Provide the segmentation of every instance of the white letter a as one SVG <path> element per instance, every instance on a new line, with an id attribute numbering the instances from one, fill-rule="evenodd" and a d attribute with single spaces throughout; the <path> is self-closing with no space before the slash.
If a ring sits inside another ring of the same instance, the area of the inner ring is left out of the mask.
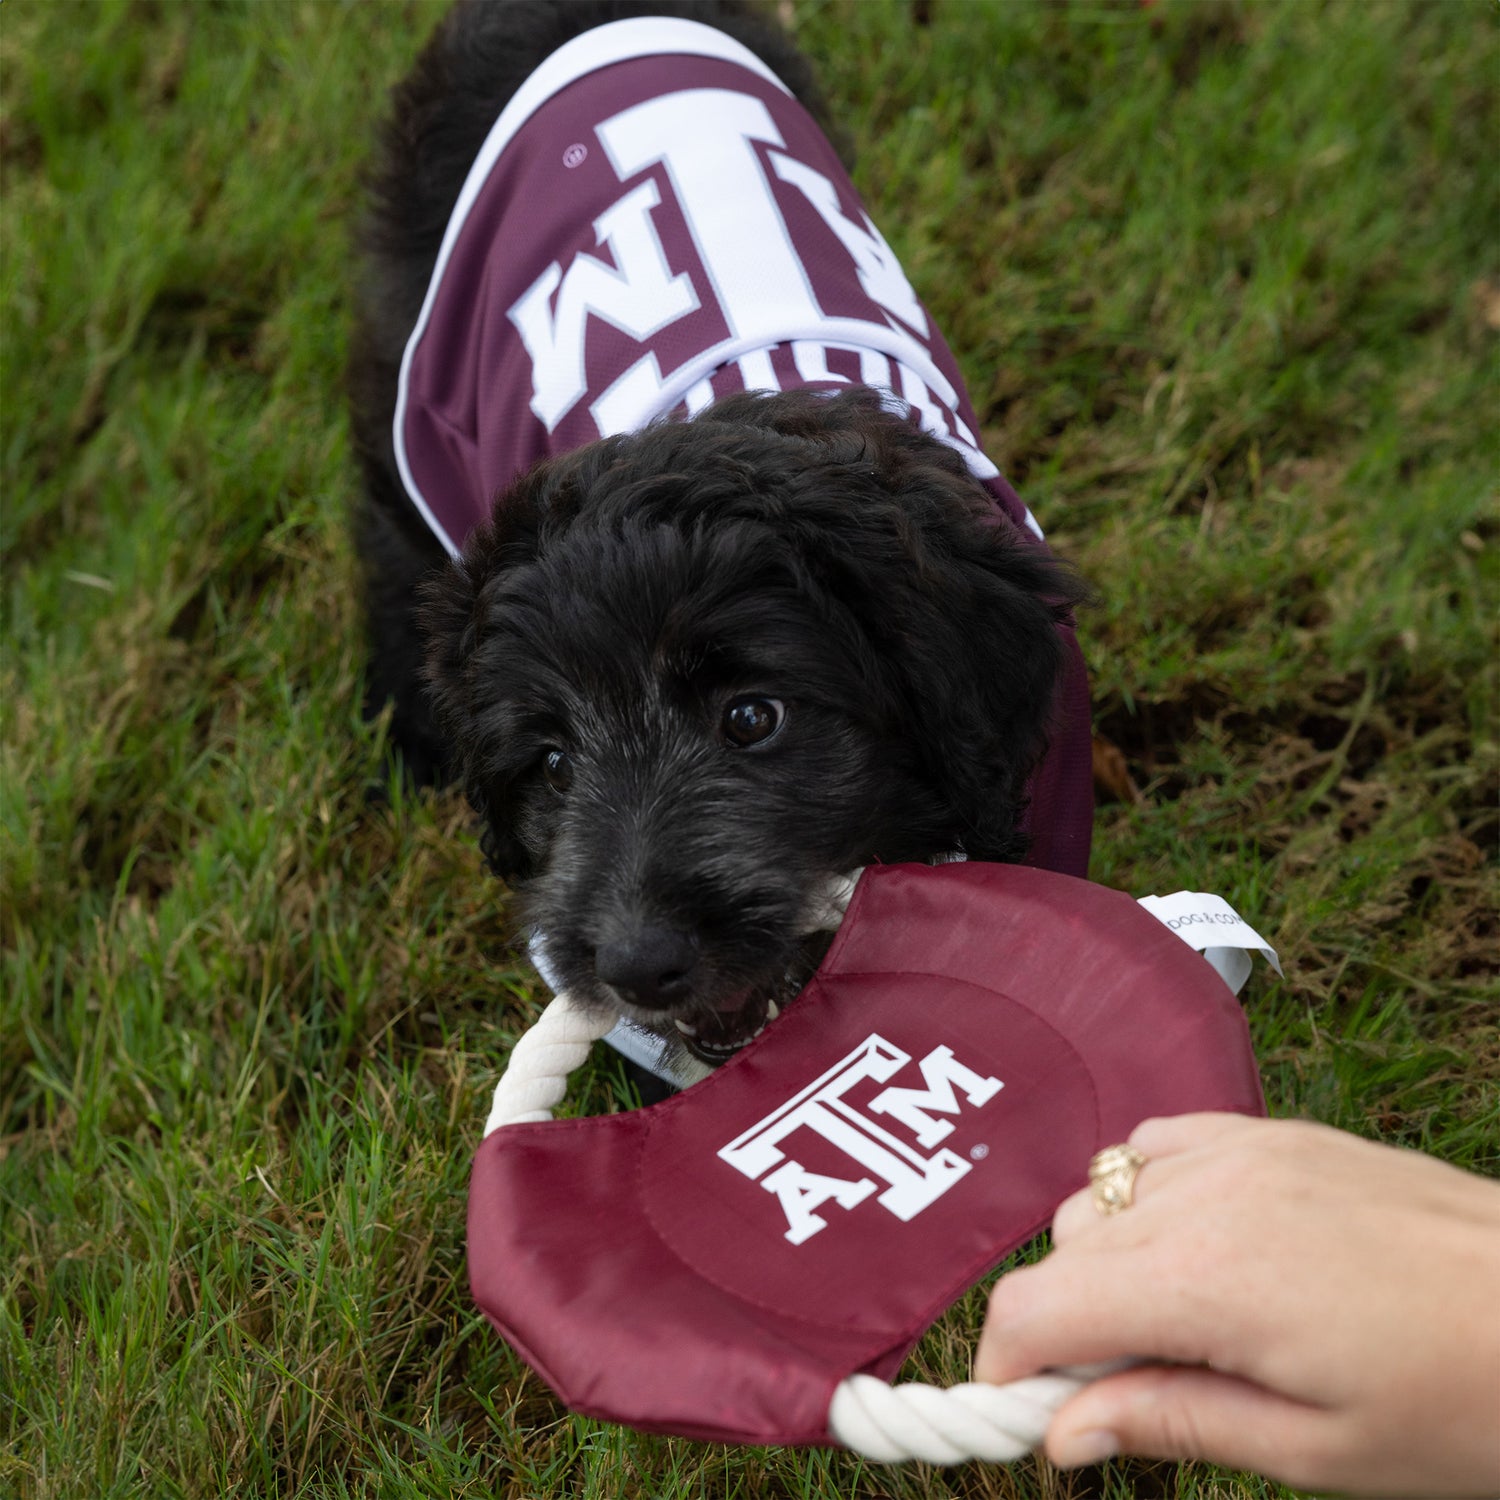
<path id="1" fill-rule="evenodd" d="M 850 1181 L 808 1172 L 796 1161 L 790 1161 L 761 1180 L 761 1186 L 777 1195 L 789 1225 L 784 1237 L 793 1244 L 801 1244 L 826 1226 L 826 1220 L 812 1211 L 831 1199 L 846 1209 L 852 1208 L 875 1191 L 875 1184 L 869 1179 Z"/>

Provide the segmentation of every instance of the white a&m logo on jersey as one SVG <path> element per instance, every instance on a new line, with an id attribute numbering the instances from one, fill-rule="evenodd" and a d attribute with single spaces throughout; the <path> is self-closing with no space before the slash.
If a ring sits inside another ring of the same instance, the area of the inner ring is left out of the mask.
<path id="1" fill-rule="evenodd" d="M 597 252 L 579 251 L 566 263 L 551 261 L 507 313 L 532 363 L 532 411 L 551 433 L 590 393 L 592 376 L 608 383 L 586 407 L 600 436 L 633 429 L 681 399 L 695 412 L 711 399 L 710 389 L 696 384 L 730 361 L 743 360 L 744 389 L 779 389 L 764 350 L 787 341 L 802 381 L 847 380 L 828 368 L 829 353 L 858 354 L 861 382 L 892 391 L 897 410 L 912 410 L 931 433 L 958 449 L 981 480 L 998 473 L 957 413 L 961 397 L 932 356 L 928 317 L 885 239 L 862 209 L 854 219 L 844 212 L 834 181 L 788 152 L 787 141 L 764 102 L 748 94 L 721 88 L 685 89 L 645 100 L 597 124 L 594 132 L 621 185 L 654 168 L 663 174 L 637 182 L 592 219 Z M 672 264 L 697 264 L 701 285 L 723 319 L 724 335 L 663 371 L 655 352 L 647 351 L 619 371 L 590 370 L 589 351 L 604 324 L 642 345 L 701 307 L 693 276 Z M 829 315 L 787 217 L 780 210 L 769 174 L 804 201 L 848 255 L 848 276 L 831 282 L 840 300 L 848 301 L 850 277 L 867 300 L 865 311 Z M 664 190 L 686 228 L 663 243 Z"/>
<path id="2" fill-rule="evenodd" d="M 988 1103 L 1004 1086 L 999 1079 L 978 1074 L 958 1061 L 948 1046 L 938 1046 L 918 1062 L 922 1087 L 889 1086 L 856 1109 L 845 1097 L 862 1082 L 886 1083 L 912 1061 L 911 1056 L 874 1033 L 865 1042 L 795 1096 L 722 1149 L 718 1156 L 777 1197 L 787 1220 L 786 1240 L 799 1245 L 826 1227 L 827 1220 L 816 1211 L 831 1202 L 848 1211 L 878 1192 L 877 1202 L 904 1222 L 914 1218 L 970 1171 L 972 1164 L 945 1147 L 924 1155 L 953 1132 L 953 1121 L 935 1116 L 959 1114 L 962 1100 L 974 1108 Z M 834 1147 L 849 1161 L 847 1177 L 812 1172 L 787 1154 L 796 1147 L 788 1138 L 806 1129 Z M 915 1143 L 897 1135 L 882 1122 L 899 1124 Z"/>

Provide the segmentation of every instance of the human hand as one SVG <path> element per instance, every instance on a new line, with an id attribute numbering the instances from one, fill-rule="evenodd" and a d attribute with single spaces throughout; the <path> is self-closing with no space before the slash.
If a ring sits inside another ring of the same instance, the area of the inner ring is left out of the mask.
<path id="1" fill-rule="evenodd" d="M 1003 1383 L 1044 1369 L 1135 1356 L 1156 1361 L 1096 1380 L 1060 1409 L 1049 1427 L 1044 1451 L 1060 1466 L 1097 1462 L 1115 1453 L 1212 1460 L 1298 1485 L 1369 1494 L 1500 1494 L 1500 1185 L 1410 1151 L 1386 1147 L 1308 1122 L 1202 1114 L 1144 1121 L 1130 1140 L 1145 1155 L 1131 1207 L 1109 1218 L 1098 1214 L 1086 1189 L 1063 1202 L 1054 1221 L 1054 1251 L 1041 1263 L 1012 1272 L 995 1285 L 975 1361 L 975 1378 Z"/>

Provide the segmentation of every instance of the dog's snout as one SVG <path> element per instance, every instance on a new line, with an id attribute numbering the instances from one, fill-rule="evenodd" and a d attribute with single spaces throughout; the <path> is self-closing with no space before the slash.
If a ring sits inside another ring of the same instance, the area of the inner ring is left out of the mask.
<path id="1" fill-rule="evenodd" d="M 646 926 L 599 945 L 595 955 L 595 975 L 627 1002 L 646 1008 L 667 1008 L 684 997 L 688 993 L 691 972 L 697 960 L 696 948 L 689 934 L 665 926 Z"/>

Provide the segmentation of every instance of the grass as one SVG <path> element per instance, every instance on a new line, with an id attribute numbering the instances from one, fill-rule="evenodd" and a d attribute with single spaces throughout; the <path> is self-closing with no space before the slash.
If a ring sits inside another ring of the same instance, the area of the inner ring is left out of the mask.
<path id="1" fill-rule="evenodd" d="M 360 724 L 353 568 L 343 523 L 352 485 L 339 386 L 349 284 L 346 230 L 370 126 L 436 14 L 430 5 L 7 2 L 0 10 L 0 537 L 5 553 L 0 719 L 0 1492 L 30 1499 L 144 1496 L 1048 1497 L 1086 1494 L 1263 1495 L 1276 1487 L 1204 1468 L 1120 1464 L 1071 1478 L 1040 1467 L 878 1470 L 843 1454 L 734 1450 L 632 1434 L 569 1416 L 474 1315 L 461 1248 L 466 1169 L 496 1070 L 538 1004 L 537 986 L 454 797 L 367 796 L 385 774 L 380 730 Z M 1094 876 L 1130 891 L 1219 890 L 1278 945 L 1287 979 L 1255 979 L 1246 999 L 1271 1106 L 1500 1171 L 1500 998 L 1497 994 L 1496 407 L 1499 31 L 1493 8 L 1475 3 L 933 2 L 930 27 L 885 0 L 792 0 L 787 8 L 858 139 L 861 188 L 963 361 L 991 452 L 1103 598 L 1084 626 L 1099 728 L 1140 790 L 1100 808 Z M 973 1293 L 921 1345 L 911 1372 L 960 1377 L 983 1307 Z M 621 1087 L 606 1064 L 585 1083 L 582 1108 L 608 1109 Z"/>

